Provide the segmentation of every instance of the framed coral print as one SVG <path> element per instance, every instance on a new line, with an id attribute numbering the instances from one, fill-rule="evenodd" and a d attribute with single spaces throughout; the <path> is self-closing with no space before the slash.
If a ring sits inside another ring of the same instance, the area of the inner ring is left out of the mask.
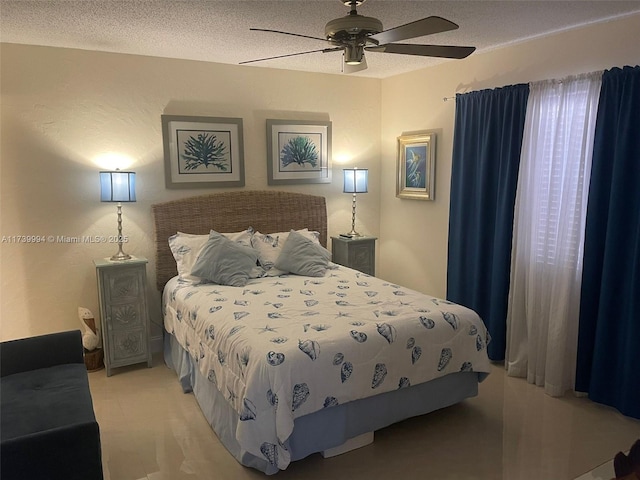
<path id="1" fill-rule="evenodd" d="M 396 196 L 400 198 L 424 200 L 435 200 L 435 173 L 436 135 L 433 131 L 414 135 L 406 135 L 398 137 L 397 170 L 397 183 Z"/>
<path id="2" fill-rule="evenodd" d="M 162 124 L 165 164 L 165 187 L 176 189 L 185 188 L 240 187 L 245 185 L 243 149 L 243 124 L 241 118 L 226 118 L 162 115 Z"/>
<path id="3" fill-rule="evenodd" d="M 269 185 L 277 185 L 315 183 L 331 183 L 331 122 L 327 121 L 274 120 L 267 119 L 267 176 Z"/>

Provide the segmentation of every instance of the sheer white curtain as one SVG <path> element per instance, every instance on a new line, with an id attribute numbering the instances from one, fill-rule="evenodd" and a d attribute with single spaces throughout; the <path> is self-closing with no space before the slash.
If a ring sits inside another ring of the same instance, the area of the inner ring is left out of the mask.
<path id="1" fill-rule="evenodd" d="M 508 304 L 506 366 L 509 375 L 527 378 L 529 382 L 545 387 L 546 394 L 559 396 L 574 388 L 584 235 L 584 231 L 596 116 L 602 73 L 597 72 L 555 81 L 545 81 L 531 84 L 526 116 L 515 207 L 510 291 Z"/>

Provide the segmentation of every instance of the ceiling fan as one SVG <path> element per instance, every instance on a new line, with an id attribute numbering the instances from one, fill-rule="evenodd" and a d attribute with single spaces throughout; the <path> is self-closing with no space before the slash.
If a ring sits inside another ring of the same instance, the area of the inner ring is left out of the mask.
<path id="1" fill-rule="evenodd" d="M 351 9 L 347 16 L 329 21 L 325 27 L 325 38 L 267 29 L 251 28 L 251 31 L 269 32 L 306 38 L 314 39 L 330 43 L 331 47 L 240 62 L 244 64 L 313 53 L 343 52 L 344 73 L 350 73 L 366 69 L 365 51 L 397 54 L 460 59 L 465 58 L 475 51 L 475 47 L 412 44 L 395 42 L 457 29 L 458 25 L 446 19 L 436 16 L 432 16 L 393 28 L 384 31 L 380 20 L 358 14 L 356 8 L 367 0 L 339 0 Z"/>

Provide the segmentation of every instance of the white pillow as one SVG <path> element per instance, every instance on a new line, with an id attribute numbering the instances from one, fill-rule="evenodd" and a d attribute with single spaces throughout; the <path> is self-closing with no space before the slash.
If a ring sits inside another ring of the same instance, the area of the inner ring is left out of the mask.
<path id="1" fill-rule="evenodd" d="M 169 245 L 175 260 L 179 277 L 183 280 L 198 282 L 199 278 L 191 275 L 191 271 L 201 249 L 208 240 L 209 235 L 198 235 L 179 232 L 169 238 Z"/>
<path id="2" fill-rule="evenodd" d="M 209 239 L 209 234 L 201 235 L 179 232 L 169 238 L 169 245 L 176 262 L 178 274 L 181 279 L 195 283 L 199 283 L 201 279 L 191 273 L 200 252 Z M 241 232 L 227 233 L 221 233 L 227 238 L 244 246 L 252 247 L 251 238 L 253 234 L 253 228 L 251 227 Z M 263 275 L 263 270 L 257 267 L 253 274 L 252 278 L 256 278 Z"/>
<path id="3" fill-rule="evenodd" d="M 255 232 L 251 238 L 251 244 L 258 252 L 258 259 L 260 264 L 265 271 L 265 276 L 276 276 L 288 273 L 289 272 L 275 268 L 275 264 L 279 257 L 282 249 L 289 236 L 289 232 L 280 232 L 268 234 L 263 234 L 259 232 Z M 311 240 L 320 246 L 319 237 L 319 233 L 314 231 L 310 231 L 306 228 L 301 230 L 297 230 L 298 233 Z"/>

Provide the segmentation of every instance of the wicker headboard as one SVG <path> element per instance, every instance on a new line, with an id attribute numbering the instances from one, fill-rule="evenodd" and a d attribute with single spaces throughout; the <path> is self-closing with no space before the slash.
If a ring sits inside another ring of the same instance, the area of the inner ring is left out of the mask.
<path id="1" fill-rule="evenodd" d="M 208 234 L 211 229 L 222 233 L 242 231 L 250 226 L 263 233 L 272 233 L 306 228 L 320 232 L 320 243 L 326 247 L 327 243 L 327 218 L 325 197 L 278 191 L 233 191 L 180 199 L 152 205 L 155 229 L 157 288 L 162 291 L 167 281 L 177 274 L 176 264 L 168 244 L 168 238 L 178 232 L 197 234 Z"/>

